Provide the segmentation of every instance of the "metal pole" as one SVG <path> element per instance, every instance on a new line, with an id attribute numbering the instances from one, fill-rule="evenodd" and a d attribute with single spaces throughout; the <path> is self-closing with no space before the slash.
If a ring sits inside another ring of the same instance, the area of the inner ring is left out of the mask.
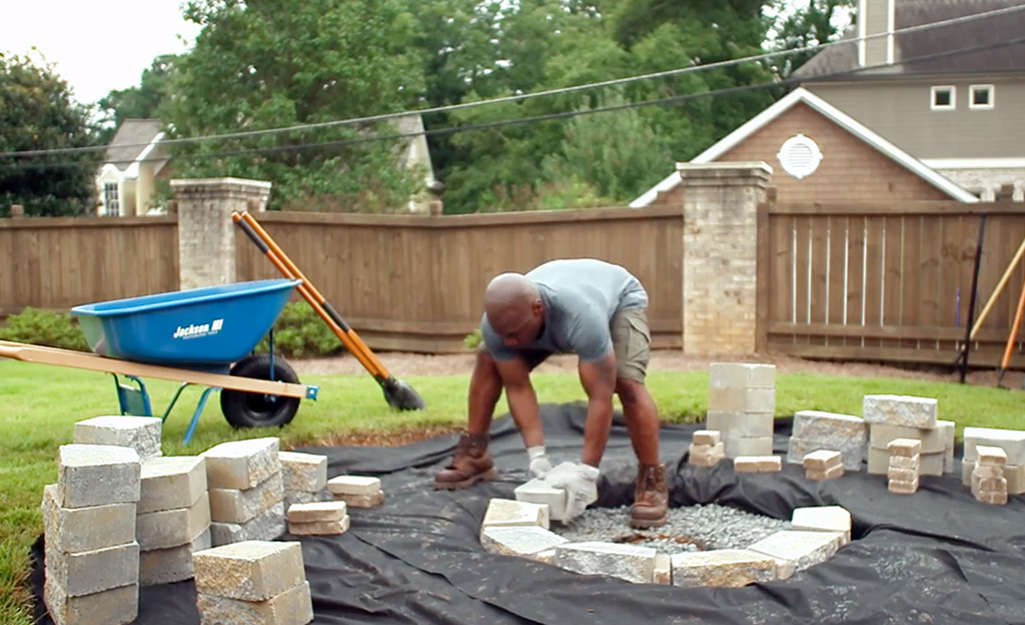
<path id="1" fill-rule="evenodd" d="M 980 214 L 979 231 L 970 296 L 970 300 L 968 318 L 965 328 L 965 342 L 963 350 L 963 357 L 961 360 L 960 377 L 960 381 L 963 385 L 966 379 L 971 345 L 971 329 L 973 324 L 976 301 L 977 287 L 984 237 L 986 218 L 986 213 Z"/>

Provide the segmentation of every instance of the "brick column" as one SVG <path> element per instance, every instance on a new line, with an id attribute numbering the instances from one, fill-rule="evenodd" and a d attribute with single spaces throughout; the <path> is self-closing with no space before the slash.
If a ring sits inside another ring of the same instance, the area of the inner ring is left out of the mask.
<path id="1" fill-rule="evenodd" d="M 265 208 L 271 187 L 271 182 L 232 178 L 186 179 L 172 180 L 170 184 L 177 204 L 179 263 L 179 288 L 183 290 L 231 283 L 236 281 L 236 227 L 231 218 L 231 212 L 247 210 L 247 201 L 255 199 Z"/>
<path id="2" fill-rule="evenodd" d="M 757 323 L 757 206 L 765 200 L 772 170 L 765 162 L 726 162 L 705 164 L 678 163 L 678 171 L 682 180 L 684 225 L 683 260 L 683 353 L 698 355 L 731 354 L 753 354 L 756 350 Z"/>

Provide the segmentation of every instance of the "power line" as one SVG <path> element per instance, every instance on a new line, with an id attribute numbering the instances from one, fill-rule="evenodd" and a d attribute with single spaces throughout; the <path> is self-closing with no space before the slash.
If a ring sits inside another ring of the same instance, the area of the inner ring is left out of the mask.
<path id="1" fill-rule="evenodd" d="M 164 140 L 162 145 L 175 145 L 218 140 L 233 139 L 378 122 L 414 115 L 422 115 L 453 111 L 480 106 L 525 100 L 641 81 L 727 67 L 749 62 L 760 61 L 779 56 L 786 56 L 819 50 L 836 45 L 848 44 L 905 33 L 929 30 L 1025 10 L 1025 4 L 1013 6 L 864 36 L 850 38 L 791 49 L 758 54 L 740 58 L 701 64 L 646 74 L 547 90 L 533 93 L 513 95 L 479 101 L 433 107 L 424 109 L 277 128 Z M 107 150 L 107 146 L 91 146 L 76 148 L 68 148 L 0 153 L 0 158 L 22 158 L 52 154 L 67 154 L 84 153 Z M 119 148 L 145 147 L 148 143 L 118 145 Z"/>
<path id="2" fill-rule="evenodd" d="M 248 155 L 263 155 L 320 148 L 344 147 L 350 145 L 410 138 L 421 135 L 436 136 L 563 119 L 589 114 L 616 111 L 647 106 L 671 104 L 706 97 L 726 95 L 784 87 L 803 81 L 791 78 L 779 81 L 739 86 L 704 92 L 685 94 L 650 100 L 520 118 L 501 120 L 468 125 L 426 130 L 422 132 L 381 135 L 333 141 L 300 143 L 288 146 L 270 146 L 262 148 L 248 148 L 202 154 L 158 157 L 148 157 L 137 162 L 153 162 L 167 160 L 190 161 Z M 995 49 L 1025 43 L 1025 36 L 1014 39 L 904 59 L 901 63 L 911 63 Z M 0 171 L 7 169 L 33 169 L 68 168 L 89 166 L 93 167 L 110 162 L 129 162 L 101 160 L 84 162 L 66 161 L 51 163 L 30 163 L 0 164 Z M 844 77 L 889 66 L 886 62 L 871 66 L 817 75 L 815 79 L 824 79 Z"/>

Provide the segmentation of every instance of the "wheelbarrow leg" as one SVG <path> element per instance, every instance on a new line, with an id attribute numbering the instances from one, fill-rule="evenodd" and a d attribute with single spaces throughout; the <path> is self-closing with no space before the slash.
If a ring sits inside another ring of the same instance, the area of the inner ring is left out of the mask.
<path id="1" fill-rule="evenodd" d="M 193 434 L 199 418 L 204 408 L 210 393 L 215 390 L 221 390 L 213 387 L 208 387 L 202 394 L 200 400 L 191 420 L 183 439 L 183 444 L 187 445 L 189 442 Z"/>

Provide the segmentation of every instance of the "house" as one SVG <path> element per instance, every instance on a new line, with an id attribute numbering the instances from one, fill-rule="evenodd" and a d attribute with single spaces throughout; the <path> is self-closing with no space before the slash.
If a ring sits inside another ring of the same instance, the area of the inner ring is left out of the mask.
<path id="1" fill-rule="evenodd" d="M 1016 42 L 1025 30 L 1025 7 L 1020 0 L 859 0 L 857 25 L 839 43 L 825 48 L 794 73 L 801 86 L 694 158 L 692 162 L 763 160 L 773 166 L 778 198 L 787 201 L 863 201 L 956 199 L 961 201 L 996 200 L 1004 185 L 1013 185 L 1013 199 L 1021 201 L 1025 184 L 1025 124 L 1019 120 L 1025 107 L 1025 41 Z M 670 199 L 680 181 L 674 172 L 630 204 L 637 207 Z M 993 11 L 1001 14 L 907 32 L 891 32 Z"/>
<path id="2" fill-rule="evenodd" d="M 107 148 L 106 161 L 95 178 L 98 200 L 97 215 L 112 217 L 145 215 L 157 210 L 154 200 L 155 179 L 170 175 L 165 150 L 160 144 L 164 136 L 160 120 L 151 119 L 128 119 L 121 124 Z"/>

